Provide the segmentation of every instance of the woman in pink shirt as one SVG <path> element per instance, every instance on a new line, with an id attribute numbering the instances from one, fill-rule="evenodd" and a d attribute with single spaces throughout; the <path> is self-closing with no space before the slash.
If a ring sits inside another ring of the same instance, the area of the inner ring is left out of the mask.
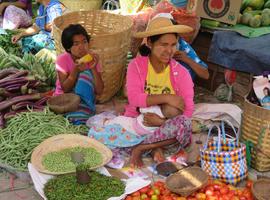
<path id="1" fill-rule="evenodd" d="M 143 165 L 141 158 L 142 153 L 148 150 L 153 150 L 153 157 L 155 161 L 160 162 L 164 161 L 162 147 L 178 142 L 181 149 L 191 142 L 191 118 L 194 106 L 193 99 L 194 94 L 193 87 L 193 83 L 189 72 L 181 65 L 172 58 L 176 50 L 176 46 L 178 39 L 178 33 L 184 33 L 192 31 L 192 28 L 182 25 L 175 25 L 173 20 L 163 17 L 157 17 L 149 22 L 146 32 L 135 33 L 135 37 L 142 38 L 147 38 L 147 44 L 142 46 L 140 50 L 141 55 L 148 55 L 146 56 L 138 56 L 129 63 L 127 74 L 127 92 L 129 104 L 126 107 L 125 116 L 134 117 L 138 116 L 138 108 L 164 104 L 168 104 L 182 110 L 183 114 L 170 119 L 164 119 L 153 113 L 148 113 L 144 115 L 144 126 L 153 126 L 160 127 L 152 134 L 147 135 L 143 143 L 133 147 L 130 161 L 131 166 L 140 167 Z"/>
<path id="2" fill-rule="evenodd" d="M 11 30 L 19 28 L 25 28 L 31 25 L 32 23 L 32 15 L 33 17 L 32 8 L 32 0 L 24 0 L 12 1 L 6 0 L 1 2 L 1 0 L 0 1 L 0 27 L 4 29 L 11 29 Z"/>

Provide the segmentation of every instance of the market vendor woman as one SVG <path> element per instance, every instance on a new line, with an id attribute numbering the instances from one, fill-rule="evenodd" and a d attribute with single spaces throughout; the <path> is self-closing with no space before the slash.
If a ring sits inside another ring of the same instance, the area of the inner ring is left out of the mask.
<path id="1" fill-rule="evenodd" d="M 22 38 L 22 42 L 23 52 L 36 54 L 38 52 L 42 49 L 44 48 L 51 49 L 55 49 L 54 43 L 51 34 L 53 20 L 57 17 L 62 15 L 62 11 L 61 4 L 58 0 L 37 0 L 37 2 L 41 4 L 39 7 L 38 11 L 38 15 L 34 24 L 30 27 L 17 34 L 12 37 L 12 41 L 13 43 L 17 43 Z"/>
<path id="2" fill-rule="evenodd" d="M 143 165 L 141 158 L 142 153 L 152 149 L 154 161 L 161 162 L 165 159 L 161 148 L 178 142 L 182 148 L 188 145 L 191 140 L 191 118 L 194 106 L 193 99 L 194 94 L 193 87 L 193 83 L 190 75 L 186 68 L 181 65 L 172 58 L 176 51 L 176 47 L 179 36 L 178 33 L 184 33 L 192 31 L 192 28 L 182 25 L 174 25 L 173 20 L 163 17 L 157 17 L 150 22 L 145 32 L 139 32 L 134 36 L 140 38 L 147 38 L 147 44 L 142 46 L 140 50 L 141 55 L 148 55 L 146 56 L 138 56 L 129 63 L 127 74 L 127 82 L 128 106 L 127 104 L 125 115 L 131 117 L 136 117 L 138 114 L 138 108 L 164 104 L 168 104 L 176 108 L 183 110 L 183 114 L 170 119 L 164 119 L 155 114 L 151 113 L 144 116 L 144 125 L 149 126 L 155 126 L 160 128 L 155 130 L 153 134 L 147 135 L 143 142 L 133 148 L 130 161 L 132 166 L 139 167 Z"/>
<path id="3" fill-rule="evenodd" d="M 75 124 L 85 123 L 88 118 L 95 113 L 95 95 L 102 93 L 104 86 L 99 72 L 101 67 L 98 61 L 98 57 L 94 53 L 89 51 L 89 47 L 90 37 L 82 26 L 78 24 L 73 24 L 66 27 L 63 31 L 61 39 L 62 45 L 65 48 L 66 52 L 58 56 L 56 62 L 57 79 L 56 83 L 56 87 L 54 95 L 60 95 L 60 94 L 73 92 L 80 96 L 81 102 L 78 111 L 66 114 L 66 117 Z M 80 59 L 86 55 L 90 56 L 92 59 L 87 62 L 80 62 Z"/>

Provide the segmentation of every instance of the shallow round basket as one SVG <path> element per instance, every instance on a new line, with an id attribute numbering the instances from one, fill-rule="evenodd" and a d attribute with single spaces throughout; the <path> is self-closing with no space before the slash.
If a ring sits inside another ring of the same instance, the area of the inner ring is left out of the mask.
<path id="1" fill-rule="evenodd" d="M 102 4 L 102 0 L 60 0 L 64 7 L 68 9 L 68 11 L 76 11 L 89 10 L 93 10 L 100 9 Z"/>
<path id="2" fill-rule="evenodd" d="M 109 13 L 105 11 L 95 10 L 91 11 L 85 11 L 71 12 L 56 18 L 53 24 L 53 37 L 55 41 L 56 50 L 57 54 L 65 52 L 61 44 L 61 35 L 64 28 L 71 24 L 81 24 L 87 31 L 91 38 L 90 44 L 89 48 L 99 55 L 99 58 L 101 62 L 101 74 L 104 85 L 103 93 L 99 96 L 96 97 L 99 102 L 104 102 L 108 100 L 121 88 L 125 70 L 127 58 L 127 54 L 129 50 L 131 38 L 131 30 L 133 23 L 131 19 L 127 16 L 125 16 Z"/>
<path id="3" fill-rule="evenodd" d="M 43 156 L 51 152 L 60 151 L 67 148 L 79 147 L 83 147 L 85 148 L 90 147 L 95 149 L 99 152 L 100 152 L 103 158 L 102 162 L 101 164 L 91 168 L 89 169 L 93 169 L 101 167 L 105 165 L 110 161 L 112 157 L 112 153 L 111 150 L 101 143 L 96 140 L 89 138 L 90 137 L 74 134 L 59 134 L 61 135 L 54 136 L 47 139 L 40 144 L 34 149 L 32 154 L 31 157 L 31 162 L 39 172 L 47 174 L 56 175 L 66 174 L 75 172 L 75 170 L 73 171 L 57 172 L 51 172 L 46 169 L 45 168 L 42 163 Z"/>
<path id="4" fill-rule="evenodd" d="M 208 174 L 205 172 L 199 167 L 188 167 L 190 168 L 185 168 L 169 176 L 166 180 L 166 185 L 169 190 L 175 193 L 185 197 L 188 196 L 201 188 L 207 184 L 208 180 Z"/>
<path id="5" fill-rule="evenodd" d="M 80 98 L 78 95 L 71 93 L 66 93 L 58 96 L 54 96 L 47 100 L 47 104 L 50 109 L 54 112 L 58 114 L 59 114 L 76 111 L 77 110 L 80 103 Z"/>
<path id="6" fill-rule="evenodd" d="M 256 181 L 255 181 L 252 186 L 252 192 L 256 200 L 269 200 L 270 198 L 270 179 L 260 179 Z"/>

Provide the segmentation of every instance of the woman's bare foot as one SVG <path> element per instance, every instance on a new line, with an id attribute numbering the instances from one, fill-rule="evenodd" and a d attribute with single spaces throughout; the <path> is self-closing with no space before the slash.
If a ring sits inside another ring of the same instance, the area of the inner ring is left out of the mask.
<path id="1" fill-rule="evenodd" d="M 136 147 L 132 149 L 130 160 L 130 167 L 135 168 L 139 168 L 143 167 L 143 162 L 141 156 L 143 152 L 139 144 L 137 147 L 136 145 Z"/>
<path id="2" fill-rule="evenodd" d="M 152 154 L 153 160 L 158 163 L 166 161 L 165 160 L 165 156 L 164 156 L 162 148 L 155 148 L 157 149 L 153 149 Z"/>

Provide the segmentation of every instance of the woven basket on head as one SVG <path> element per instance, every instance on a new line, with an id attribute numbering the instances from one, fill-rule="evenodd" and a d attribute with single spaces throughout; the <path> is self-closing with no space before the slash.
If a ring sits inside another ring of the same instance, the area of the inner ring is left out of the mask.
<path id="1" fill-rule="evenodd" d="M 31 157 L 31 162 L 39 172 L 47 174 L 57 175 L 71 173 L 75 172 L 76 171 L 51 172 L 46 169 L 45 168 L 42 164 L 42 162 L 43 156 L 51 152 L 59 151 L 68 148 L 78 147 L 83 147 L 85 148 L 90 147 L 95 149 L 99 152 L 100 152 L 103 158 L 103 160 L 101 164 L 89 169 L 93 169 L 101 167 L 108 163 L 111 159 L 112 157 L 112 153 L 110 149 L 109 149 L 104 145 L 96 140 L 89 138 L 90 137 L 74 134 L 62 134 L 60 135 L 54 136 L 47 139 L 41 143 L 34 149 L 32 154 Z"/>
<path id="2" fill-rule="evenodd" d="M 262 107 L 256 105 L 252 103 L 245 98 L 242 119 L 241 136 L 241 140 L 246 141 L 251 141 L 254 145 L 256 147 L 252 150 L 251 154 L 252 158 L 251 161 L 252 167 L 259 171 L 269 171 L 270 169 L 270 135 L 269 130 L 265 132 L 263 136 L 260 134 L 262 133 L 262 129 L 269 126 L 270 118 L 270 110 L 268 110 Z M 263 149 L 263 153 L 262 151 L 258 151 L 258 149 Z M 257 143 L 261 140 L 260 144 Z M 262 137 L 264 138 L 259 138 Z"/>
<path id="3" fill-rule="evenodd" d="M 50 109 L 54 112 L 58 114 L 59 114 L 76 111 L 78 108 L 80 102 L 80 98 L 78 95 L 71 93 L 65 93 L 58 96 L 54 96 L 47 100 L 47 104 Z"/>
<path id="4" fill-rule="evenodd" d="M 201 188 L 207 184 L 208 180 L 208 174 L 201 169 L 200 167 L 194 167 L 196 166 L 193 167 L 185 168 L 181 170 L 176 173 L 169 176 L 166 180 L 166 185 L 169 190 L 173 192 L 181 195 L 185 197 L 188 196 Z"/>
<path id="5" fill-rule="evenodd" d="M 102 79 L 104 83 L 104 89 L 103 93 L 99 96 L 97 98 L 100 102 L 104 102 L 108 100 L 121 88 L 127 59 L 127 55 L 130 45 L 132 21 L 129 17 L 113 14 L 103 11 L 82 11 L 78 12 L 72 12 L 56 18 L 53 25 L 53 37 L 54 37 L 57 54 L 63 53 L 64 50 L 61 44 L 61 36 L 63 29 L 69 25 L 78 23 L 82 25 L 87 31 L 90 36 L 91 34 L 90 48 L 98 54 L 101 62 L 102 67 L 101 71 Z"/>
<path id="6" fill-rule="evenodd" d="M 270 179 L 260 179 L 256 181 L 255 181 L 252 186 L 252 192 L 256 200 L 269 200 L 270 198 Z"/>
<path id="7" fill-rule="evenodd" d="M 60 1 L 65 7 L 69 11 L 74 11 L 91 10 L 95 10 L 100 9 L 100 8 L 102 4 L 102 0 L 60 0 Z"/>

